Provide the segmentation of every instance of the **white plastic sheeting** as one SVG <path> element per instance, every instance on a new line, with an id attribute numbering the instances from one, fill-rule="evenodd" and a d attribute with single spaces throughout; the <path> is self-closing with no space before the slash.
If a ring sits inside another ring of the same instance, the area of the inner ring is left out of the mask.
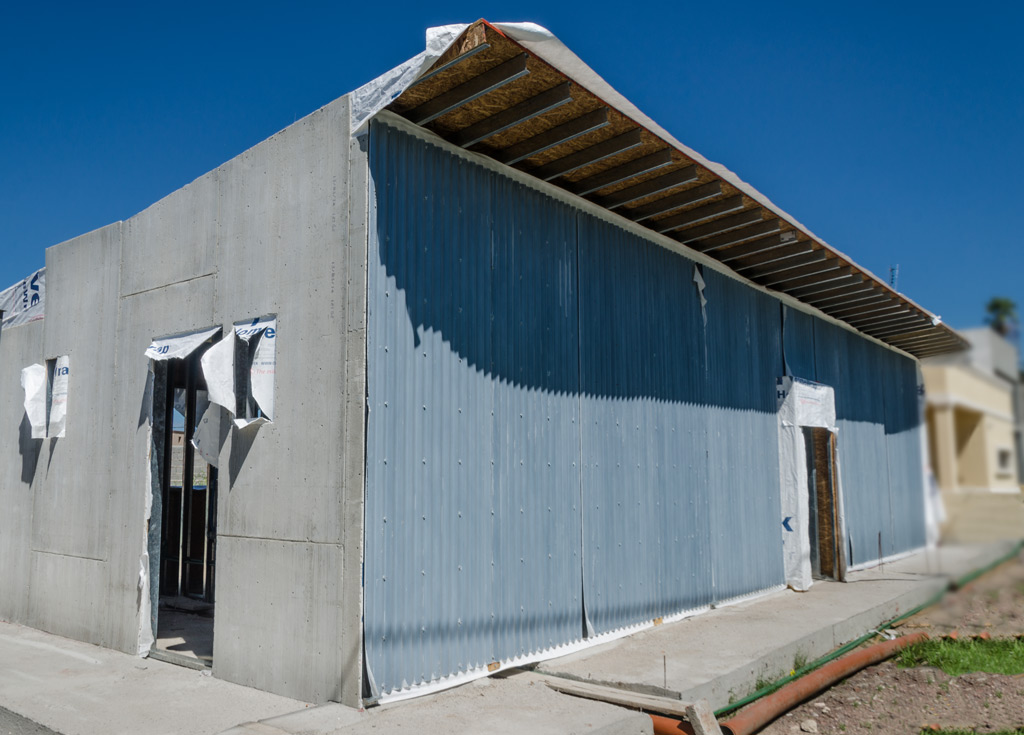
<path id="1" fill-rule="evenodd" d="M 45 286 L 45 268 L 41 268 L 18 283 L 0 292 L 0 309 L 3 313 L 2 328 L 15 326 L 43 318 L 44 314 Z"/>
<path id="2" fill-rule="evenodd" d="M 451 25 L 428 28 L 426 32 L 426 49 L 416 56 L 357 89 L 351 93 L 351 123 L 353 136 L 362 132 L 368 119 L 388 105 L 410 86 L 434 63 L 468 26 L 467 24 L 455 24 Z"/>
<path id="3" fill-rule="evenodd" d="M 255 340 L 255 346 L 250 371 L 251 394 L 259 406 L 264 417 L 269 421 L 273 421 L 274 405 L 274 380 L 276 372 L 276 317 L 262 317 L 249 323 L 235 325 L 236 336 L 252 345 Z"/>
<path id="4" fill-rule="evenodd" d="M 21 375 L 21 384 L 25 392 L 24 406 L 31 428 L 31 439 L 46 439 L 46 368 L 40 364 L 33 364 L 23 369 Z"/>
<path id="5" fill-rule="evenodd" d="M 203 356 L 201 363 L 211 402 L 220 406 L 235 417 L 233 422 L 239 429 L 254 428 L 273 420 L 274 408 L 274 381 L 276 370 L 276 317 L 266 316 L 234 325 L 233 334 L 228 335 L 214 346 Z M 236 415 L 237 401 L 235 357 L 237 344 L 239 340 L 251 346 L 255 343 L 249 377 L 251 396 L 255 399 L 262 415 L 254 418 Z"/>
<path id="6" fill-rule="evenodd" d="M 351 135 L 358 135 L 365 131 L 367 121 L 397 98 L 431 67 L 434 63 L 467 28 L 470 24 L 454 24 L 426 29 L 426 49 L 402 64 L 394 68 L 351 93 Z M 611 89 L 548 30 L 534 23 L 512 22 L 490 24 L 561 70 L 564 63 L 573 71 L 585 70 L 603 86 Z"/>
<path id="7" fill-rule="evenodd" d="M 809 525 L 810 505 L 804 427 L 824 428 L 833 433 L 837 431 L 833 387 L 790 377 L 782 377 L 777 380 L 782 528 L 785 575 L 787 585 L 798 591 L 805 591 L 812 585 L 811 544 Z M 839 506 L 840 528 L 844 527 L 840 490 L 836 487 L 836 499 Z"/>
<path id="8" fill-rule="evenodd" d="M 56 358 L 50 388 L 50 404 L 47 436 L 51 438 L 61 438 L 65 436 L 69 376 L 70 372 L 69 363 L 69 357 L 65 355 Z"/>
<path id="9" fill-rule="evenodd" d="M 202 344 L 220 331 L 220 326 L 209 329 L 191 332 L 187 332 L 157 339 L 147 348 L 145 355 L 156 361 L 175 359 L 182 359 L 188 356 Z"/>

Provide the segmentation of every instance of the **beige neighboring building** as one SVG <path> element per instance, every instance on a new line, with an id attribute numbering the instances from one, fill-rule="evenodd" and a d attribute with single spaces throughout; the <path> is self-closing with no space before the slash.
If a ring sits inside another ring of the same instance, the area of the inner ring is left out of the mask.
<path id="1" fill-rule="evenodd" d="M 1020 380 L 1017 349 L 1009 342 L 987 326 L 960 332 L 971 342 L 971 349 L 965 352 L 923 360 L 922 365 L 927 402 L 927 422 L 930 464 L 946 508 L 947 520 L 942 535 L 947 540 L 971 541 L 997 537 L 1024 538 L 1024 505 L 1022 501 L 1020 464 L 1021 418 L 1019 414 Z"/>

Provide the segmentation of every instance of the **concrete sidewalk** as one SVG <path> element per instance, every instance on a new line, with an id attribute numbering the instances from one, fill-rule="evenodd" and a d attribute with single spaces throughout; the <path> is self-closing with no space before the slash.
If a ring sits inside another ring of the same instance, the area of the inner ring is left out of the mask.
<path id="1" fill-rule="evenodd" d="M 267 718 L 305 708 L 305 703 L 211 678 L 206 673 L 150 659 L 144 659 L 12 624 L 0 623 L 0 705 L 22 716 L 66 735 L 137 735 L 142 732 L 157 735 L 177 733 L 215 734 L 243 721 Z"/>
<path id="2" fill-rule="evenodd" d="M 789 673 L 799 661 L 812 660 L 934 597 L 952 580 L 985 566 L 1014 550 L 1014 543 L 945 547 L 852 575 L 848 584 L 818 583 L 805 593 L 784 591 L 661 626 L 540 665 L 535 671 L 515 671 L 434 695 L 360 711 L 332 704 L 317 707 L 221 681 L 198 672 L 107 650 L 12 625 L 0 623 L 0 705 L 67 735 L 102 733 L 230 733 L 234 735 L 357 735 L 380 731 L 530 733 L 651 733 L 651 720 L 637 711 L 556 693 L 544 684 L 548 679 L 574 679 L 687 702 L 706 697 L 716 709 L 752 691 L 758 679 L 771 680 Z"/>

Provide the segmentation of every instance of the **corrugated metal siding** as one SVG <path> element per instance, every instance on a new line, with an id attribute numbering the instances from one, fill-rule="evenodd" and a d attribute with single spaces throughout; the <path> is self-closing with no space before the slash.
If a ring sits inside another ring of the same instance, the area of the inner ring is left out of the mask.
<path id="1" fill-rule="evenodd" d="M 921 547 L 924 541 L 922 461 L 920 451 L 920 421 L 917 402 L 916 367 L 913 361 L 839 327 L 820 320 L 815 320 L 815 342 L 816 380 L 835 387 L 840 470 L 852 565 L 866 563 L 885 556 Z"/>
<path id="2" fill-rule="evenodd" d="M 886 413 L 885 424 L 893 526 L 893 550 L 903 551 L 923 547 L 927 541 L 924 517 L 924 487 L 920 399 L 923 386 L 919 386 L 917 365 L 915 361 L 890 351 L 885 351 L 889 365 L 885 372 L 887 376 L 885 398 Z"/>
<path id="3" fill-rule="evenodd" d="M 915 392 L 914 363 L 845 330 L 795 310 L 783 310 L 776 299 L 705 268 L 706 324 L 693 279 L 693 261 L 403 132 L 375 123 L 370 132 L 371 222 L 368 290 L 368 398 L 364 631 L 367 667 L 381 692 L 398 690 L 582 639 L 585 614 L 599 634 L 768 588 L 783 581 L 775 384 L 784 370 L 836 387 L 841 471 L 854 563 L 877 558 L 880 532 L 884 555 L 913 547 L 923 535 Z"/>
<path id="4" fill-rule="evenodd" d="M 704 269 L 708 319 L 707 329 L 708 379 L 707 398 L 710 440 L 708 445 L 709 487 L 713 544 L 715 599 L 720 601 L 784 583 L 782 545 L 778 431 L 776 412 L 776 381 L 782 370 L 781 311 L 777 300 L 710 269 Z"/>
<path id="5" fill-rule="evenodd" d="M 783 306 L 783 334 L 784 356 L 786 375 L 812 380 L 816 379 L 814 339 L 816 317 L 798 310 Z"/>
<path id="6" fill-rule="evenodd" d="M 380 690 L 389 692 L 581 638 L 581 586 L 578 454 L 578 362 L 575 278 L 575 212 L 406 135 L 375 126 L 370 137 L 375 227 L 371 228 L 369 272 L 368 404 L 364 631 L 367 665 Z"/>
<path id="7" fill-rule="evenodd" d="M 703 404 L 707 385 L 702 316 L 693 277 L 693 263 L 636 236 L 588 216 L 580 216 L 581 383 L 582 387 L 585 602 L 589 621 L 598 634 L 713 602 L 711 547 L 712 537 L 708 487 L 708 409 Z"/>

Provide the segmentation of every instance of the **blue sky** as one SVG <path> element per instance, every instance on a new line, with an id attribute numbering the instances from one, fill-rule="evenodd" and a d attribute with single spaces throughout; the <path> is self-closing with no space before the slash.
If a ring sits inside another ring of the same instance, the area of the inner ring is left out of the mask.
<path id="1" fill-rule="evenodd" d="M 1024 305 L 1024 252 L 1016 219 L 1024 208 L 1024 63 L 1019 34 L 1024 25 L 1024 4 L 763 2 L 632 4 L 489 3 L 255 3 L 16 4 L 5 9 L 0 42 L 0 290 L 43 265 L 45 247 L 129 216 L 321 106 L 419 52 L 427 26 L 477 19 L 533 21 L 545 25 L 617 89 L 687 145 L 733 169 L 821 237 L 881 277 L 899 263 L 899 289 L 958 328 L 979 324 L 990 296 L 1005 295 Z"/>

